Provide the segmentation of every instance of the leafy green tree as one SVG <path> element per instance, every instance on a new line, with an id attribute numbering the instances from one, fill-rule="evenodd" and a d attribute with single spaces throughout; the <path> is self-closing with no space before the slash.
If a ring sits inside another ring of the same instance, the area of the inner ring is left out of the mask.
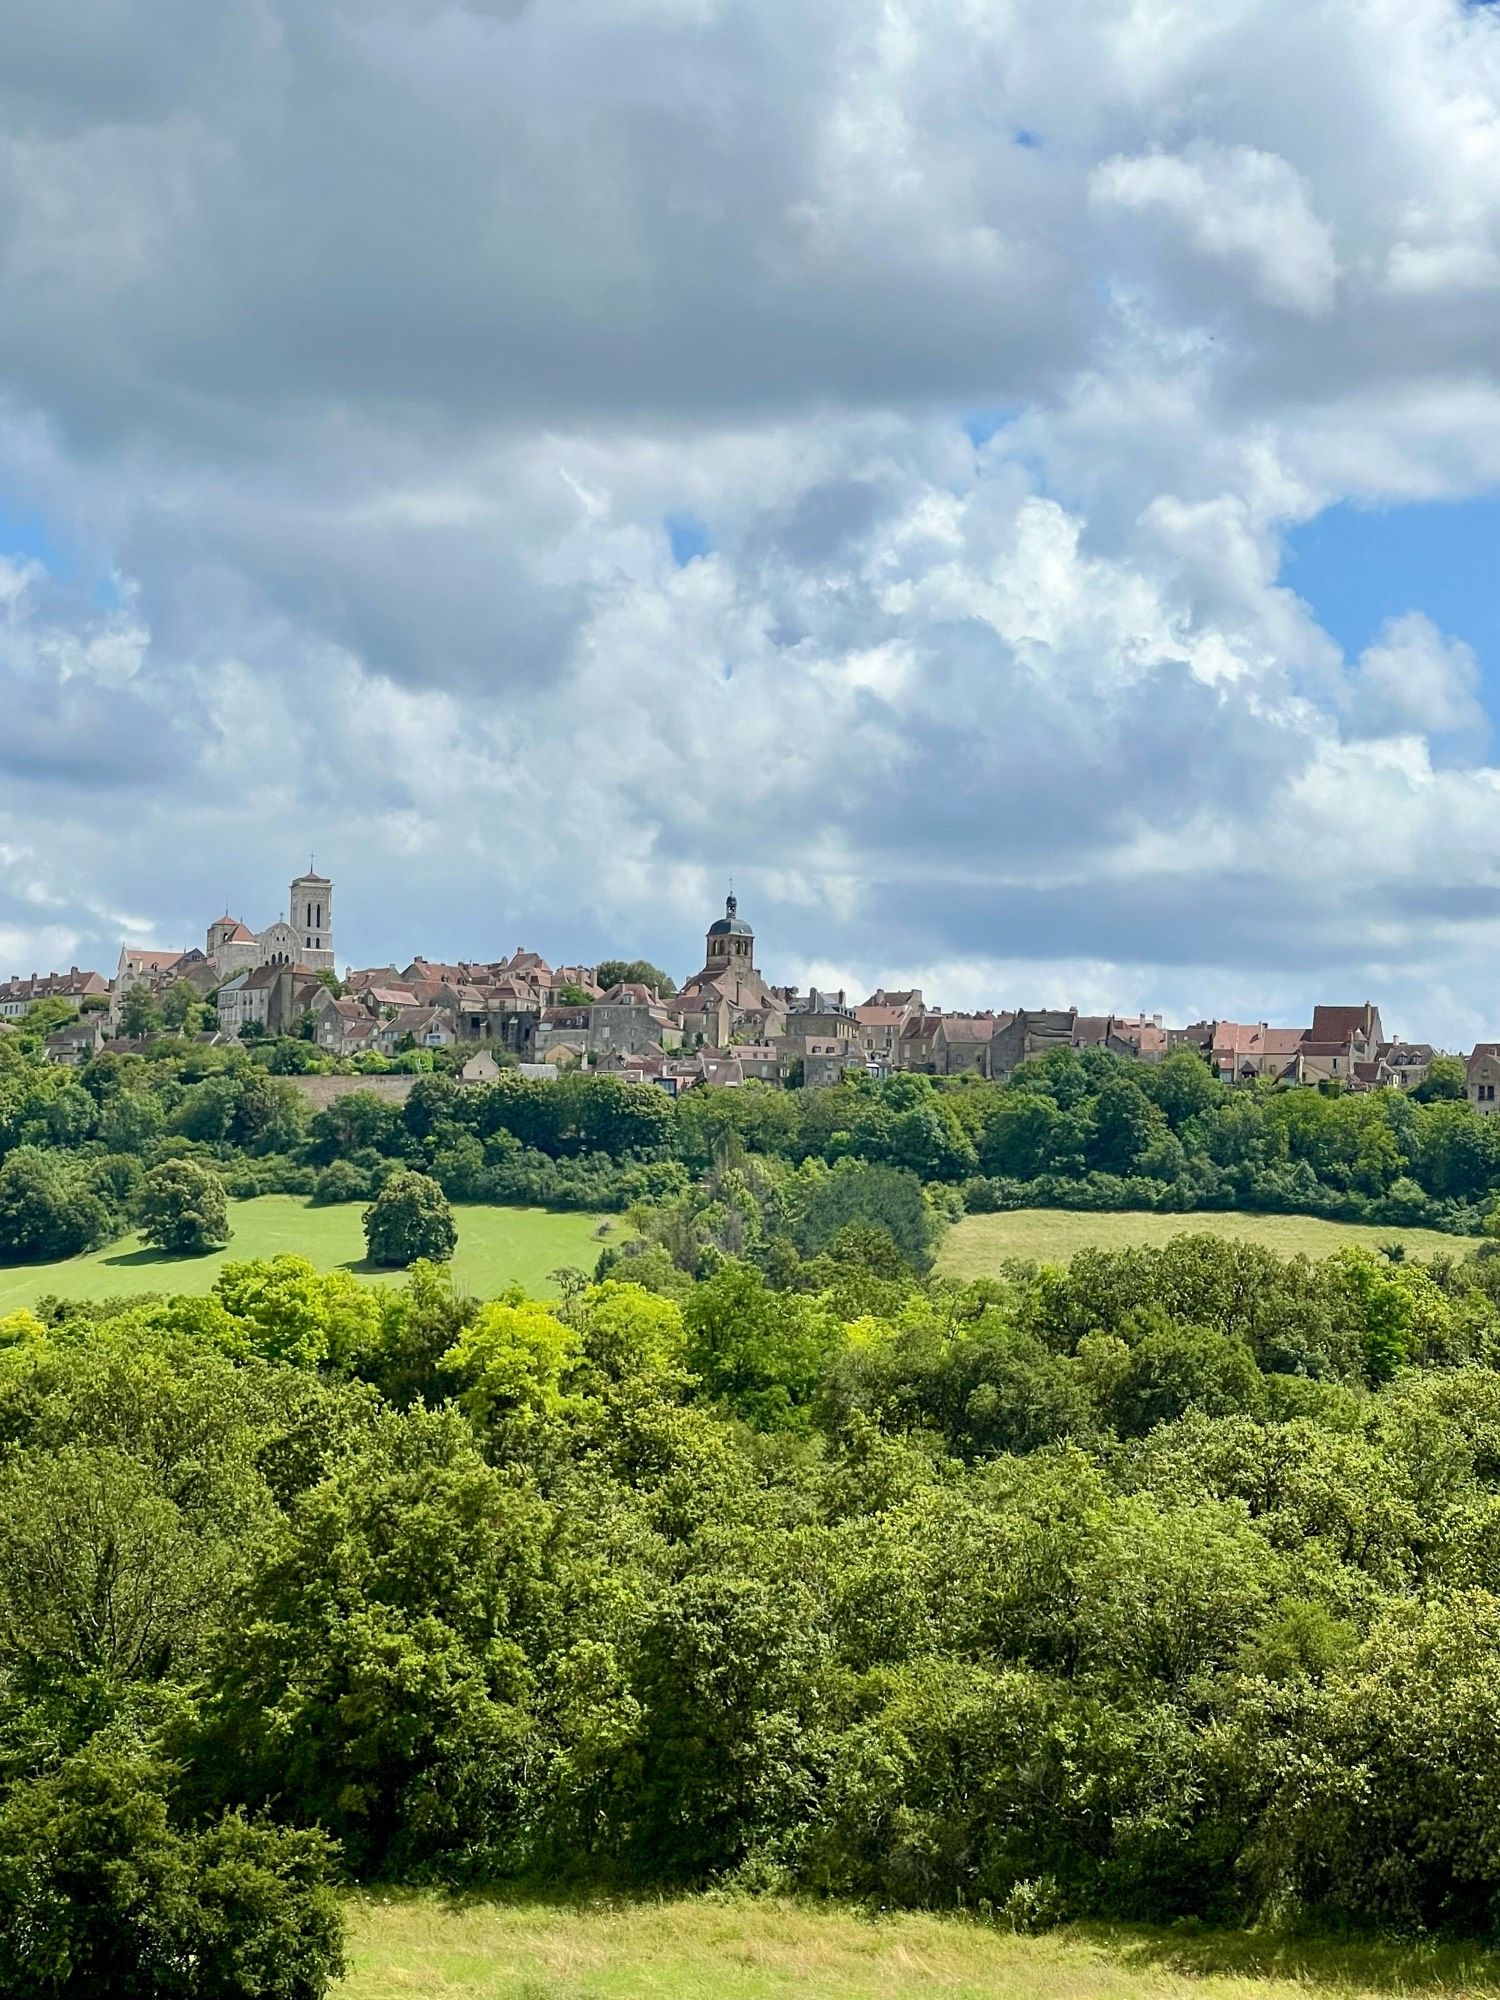
<path id="1" fill-rule="evenodd" d="M 678 990 L 675 981 L 666 973 L 649 961 L 638 959 L 629 961 L 612 959 L 603 961 L 595 968 L 595 979 L 602 990 L 607 991 L 620 983 L 638 983 L 654 989 L 665 999 L 674 996 Z"/>
<path id="2" fill-rule="evenodd" d="M 145 1173 L 137 1201 L 137 1221 L 143 1240 L 155 1247 L 173 1254 L 200 1253 L 225 1246 L 231 1234 L 224 1184 L 218 1175 L 200 1162 L 189 1159 L 167 1160 Z"/>
<path id="3" fill-rule="evenodd" d="M 1467 1094 L 1467 1077 L 1463 1060 L 1457 1056 L 1439 1055 L 1434 1058 L 1422 1080 L 1414 1086 L 1410 1094 L 1413 1101 L 1422 1104 L 1444 1101 L 1465 1101 Z"/>
<path id="4" fill-rule="evenodd" d="M 1137 1171 L 1143 1155 L 1164 1135 L 1166 1118 L 1133 1078 L 1118 1075 L 1105 1082 L 1094 1100 L 1093 1164 L 1106 1174 L 1129 1175 Z"/>
<path id="5" fill-rule="evenodd" d="M 202 1000 L 196 988 L 186 979 L 178 979 L 161 1000 L 160 1010 L 162 1021 L 169 1028 L 181 1033 L 192 1033 L 205 1025 L 210 1012 Z"/>
<path id="6" fill-rule="evenodd" d="M 322 1834 L 251 1822 L 233 1814 L 194 1832 L 173 1826 L 168 1803 L 169 1768 L 138 1750 L 97 1739 L 54 1769 L 16 1785 L 0 1805 L 0 1985 L 10 2000 L 63 2000 L 95 1994 L 114 2000 L 319 2000 L 344 1969 L 341 1914 L 329 1880 L 330 1845 Z"/>
<path id="7" fill-rule="evenodd" d="M 1223 1095 L 1223 1090 L 1202 1055 L 1195 1049 L 1179 1048 L 1157 1065 L 1142 1066 L 1139 1080 L 1148 1097 L 1162 1110 L 1173 1130 L 1208 1111 Z"/>
<path id="8" fill-rule="evenodd" d="M 1110 1414 L 1122 1435 L 1141 1436 L 1158 1424 L 1173 1421 L 1192 1408 L 1213 1416 L 1258 1410 L 1264 1397 L 1263 1381 L 1250 1348 L 1243 1342 L 1206 1328 L 1158 1323 L 1136 1340 L 1113 1394 Z"/>
<path id="9" fill-rule="evenodd" d="M 144 1038 L 160 1032 L 164 1024 L 162 1010 L 151 990 L 143 985 L 137 985 L 126 995 L 121 1007 L 120 1020 L 122 1033 L 131 1038 Z"/>
<path id="10" fill-rule="evenodd" d="M 513 1446 L 534 1429 L 581 1413 L 582 1405 L 574 1391 L 582 1371 L 583 1345 L 579 1332 L 536 1302 L 494 1303 L 482 1307 L 442 1364 L 466 1384 L 461 1401 L 481 1430 L 498 1430 Z"/>
<path id="11" fill-rule="evenodd" d="M 688 1370 L 699 1378 L 705 1394 L 765 1429 L 802 1426 L 826 1362 L 842 1341 L 842 1330 L 819 1301 L 795 1294 L 771 1292 L 757 1272 L 738 1262 L 728 1262 L 710 1280 L 697 1286 L 685 1310 Z"/>
<path id="12" fill-rule="evenodd" d="M 0 1257 L 13 1262 L 47 1261 L 68 1257 L 108 1239 L 112 1220 L 104 1203 L 70 1164 L 33 1146 L 23 1146 L 10 1153 L 0 1165 Z"/>
<path id="13" fill-rule="evenodd" d="M 18 1453 L 0 1473 L 0 1506 L 8 1527 L 0 1543 L 0 1663 L 48 1668 L 72 1674 L 96 1673 L 114 1681 L 157 1678 L 194 1657 L 216 1607 L 221 1610 L 236 1552 L 209 1524 L 192 1522 L 149 1469 L 120 1448 L 67 1443 L 57 1448 Z"/>
<path id="14" fill-rule="evenodd" d="M 164 1112 L 159 1098 L 140 1090 L 122 1089 L 111 1094 L 100 1108 L 95 1136 L 107 1152 L 119 1154 L 143 1154 L 150 1150 L 161 1135 L 165 1124 Z"/>
<path id="15" fill-rule="evenodd" d="M 1028 1180 L 1053 1170 L 1059 1131 L 1064 1125 L 1064 1115 L 1050 1096 L 1030 1091 L 1008 1091 L 1000 1095 L 985 1119 L 979 1142 L 979 1164 L 986 1174 Z"/>
<path id="16" fill-rule="evenodd" d="M 811 1256 L 823 1251 L 840 1231 L 854 1224 L 880 1228 L 890 1239 L 905 1264 L 912 1270 L 925 1270 L 931 1263 L 935 1230 L 916 1175 L 891 1166 L 849 1159 L 840 1161 L 829 1171 L 803 1169 L 809 1176 L 792 1233 L 800 1253 Z"/>
<path id="17" fill-rule="evenodd" d="M 208 1676 L 201 1735 L 201 1780 L 218 1795 L 325 1825 L 340 1841 L 350 1867 L 395 1878 L 448 1866 L 489 1878 L 526 1861 L 531 1778 L 544 1745 L 534 1707 L 538 1670 L 562 1609 L 550 1575 L 556 1526 L 553 1514 L 512 1470 L 485 1466 L 457 1413 L 413 1411 L 384 1419 L 326 1480 L 297 1497 L 277 1541 L 244 1598 L 241 1622 L 227 1625 Z"/>
<path id="18" fill-rule="evenodd" d="M 364 1089 L 337 1098 L 312 1116 L 307 1133 L 313 1158 L 320 1164 L 333 1164 L 366 1149 L 389 1155 L 399 1152 L 403 1136 L 401 1108 Z"/>
<path id="19" fill-rule="evenodd" d="M 281 1254 L 272 1258 L 227 1264 L 214 1285 L 213 1297 L 229 1320 L 221 1336 L 222 1344 L 239 1358 L 257 1358 L 298 1367 L 350 1366 L 379 1340 L 383 1306 L 375 1290 L 345 1271 L 320 1272 L 309 1260 L 294 1254 Z"/>
<path id="20" fill-rule="evenodd" d="M 425 1174 L 404 1170 L 393 1173 L 363 1217 L 369 1260 L 378 1265 L 403 1268 L 421 1259 L 443 1263 L 452 1257 L 458 1234 L 451 1207 L 439 1184 Z"/>

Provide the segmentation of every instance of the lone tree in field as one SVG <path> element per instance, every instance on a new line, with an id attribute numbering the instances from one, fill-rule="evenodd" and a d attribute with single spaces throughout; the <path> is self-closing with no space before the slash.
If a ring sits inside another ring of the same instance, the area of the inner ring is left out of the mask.
<path id="1" fill-rule="evenodd" d="M 380 1266 L 404 1267 L 420 1259 L 442 1262 L 451 1258 L 458 1236 L 451 1208 L 439 1184 L 429 1176 L 415 1171 L 400 1171 L 392 1175 L 363 1216 L 369 1261 Z"/>
<path id="2" fill-rule="evenodd" d="M 148 1171 L 142 1183 L 137 1212 L 142 1239 L 163 1251 L 179 1253 L 202 1252 L 222 1247 L 231 1239 L 224 1185 L 216 1173 L 195 1160 L 169 1160 Z"/>

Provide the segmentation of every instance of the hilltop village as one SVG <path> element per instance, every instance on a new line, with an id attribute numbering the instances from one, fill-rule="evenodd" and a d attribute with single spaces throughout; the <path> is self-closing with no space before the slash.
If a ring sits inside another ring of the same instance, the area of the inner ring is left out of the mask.
<path id="1" fill-rule="evenodd" d="M 1005 1080 L 1024 1062 L 1057 1047 L 1101 1047 L 1148 1064 L 1182 1047 L 1197 1048 L 1223 1083 L 1272 1082 L 1360 1091 L 1419 1086 L 1438 1052 L 1428 1043 L 1388 1040 L 1375 1005 L 1316 1005 L 1306 1026 L 1205 1019 L 1174 1028 L 1157 1015 L 1084 1013 L 1073 1007 L 953 1011 L 928 1003 L 919 989 L 877 989 L 866 997 L 768 983 L 758 966 L 755 933 L 732 894 L 706 930 L 702 965 L 679 987 L 667 978 L 601 980 L 598 966 L 552 964 L 523 946 L 496 960 L 446 962 L 415 956 L 408 964 L 336 970 L 333 880 L 310 869 L 290 884 L 286 915 L 257 931 L 226 910 L 208 925 L 202 945 L 179 950 L 124 945 L 112 977 L 79 967 L 0 982 L 0 1030 L 43 1000 L 63 1000 L 80 1012 L 47 1040 L 52 1060 L 77 1064 L 104 1046 L 131 1047 L 146 1016 L 136 993 L 161 1003 L 186 989 L 217 1024 L 195 1030 L 216 1043 L 299 1033 L 335 1058 L 390 1057 L 411 1049 L 457 1050 L 463 1077 L 481 1082 L 512 1061 L 545 1078 L 579 1066 L 679 1093 L 699 1083 L 825 1086 L 856 1070 L 879 1076 L 901 1071 Z M 1497 1110 L 1500 1043 L 1480 1043 L 1466 1059 L 1468 1098 L 1481 1113 Z"/>

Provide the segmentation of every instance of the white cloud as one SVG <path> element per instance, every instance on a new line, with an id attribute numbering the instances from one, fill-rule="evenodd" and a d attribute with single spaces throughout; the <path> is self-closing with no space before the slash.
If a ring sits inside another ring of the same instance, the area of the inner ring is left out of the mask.
<path id="1" fill-rule="evenodd" d="M 293 16 L 255 0 L 89 0 L 63 24 L 36 8 L 11 35 L 0 102 L 0 517 L 32 524 L 0 548 L 0 846 L 46 855 L 46 917 L 0 878 L 0 922 L 14 945 L 66 935 L 107 963 L 124 909 L 169 941 L 195 934 L 226 894 L 252 918 L 272 914 L 310 844 L 338 878 L 342 944 L 352 952 L 644 949 L 682 968 L 732 872 L 776 973 L 837 966 L 971 1002 L 1055 998 L 1257 1013 L 1385 979 L 1414 1031 L 1469 1030 L 1500 922 L 1500 778 L 1489 764 L 1480 662 L 1415 606 L 1350 663 L 1283 575 L 1285 530 L 1329 504 L 1463 496 L 1500 481 L 1500 384 L 1491 293 L 1500 252 L 1500 22 L 1446 0 L 1238 0 L 1186 11 L 1173 1 L 585 0 L 573 7 L 311 0 Z M 707 553 L 679 570 L 666 520 L 699 522 Z"/>
<path id="2" fill-rule="evenodd" d="M 1179 154 L 1156 151 L 1106 160 L 1093 173 L 1089 191 L 1096 205 L 1159 220 L 1192 253 L 1232 272 L 1242 272 L 1259 299 L 1288 311 L 1316 317 L 1328 311 L 1333 302 L 1338 269 L 1330 229 L 1313 213 L 1308 186 L 1284 158 L 1246 146 L 1224 148 L 1202 140 Z"/>

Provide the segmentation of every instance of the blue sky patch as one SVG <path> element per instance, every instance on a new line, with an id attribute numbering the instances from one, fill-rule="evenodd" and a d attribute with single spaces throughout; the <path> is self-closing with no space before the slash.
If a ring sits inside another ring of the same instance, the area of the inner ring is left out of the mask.
<path id="1" fill-rule="evenodd" d="M 667 515 L 665 522 L 674 561 L 680 569 L 696 558 L 704 556 L 712 551 L 712 538 L 706 524 L 690 513 Z"/>
<path id="2" fill-rule="evenodd" d="M 1486 694 L 1500 694 L 1500 495 L 1465 501 L 1420 503 L 1375 510 L 1339 503 L 1291 533 L 1281 579 L 1311 606 L 1318 619 L 1352 659 L 1376 638 L 1385 621 L 1407 611 L 1423 611 L 1446 635 L 1467 641 L 1478 657 Z"/>

